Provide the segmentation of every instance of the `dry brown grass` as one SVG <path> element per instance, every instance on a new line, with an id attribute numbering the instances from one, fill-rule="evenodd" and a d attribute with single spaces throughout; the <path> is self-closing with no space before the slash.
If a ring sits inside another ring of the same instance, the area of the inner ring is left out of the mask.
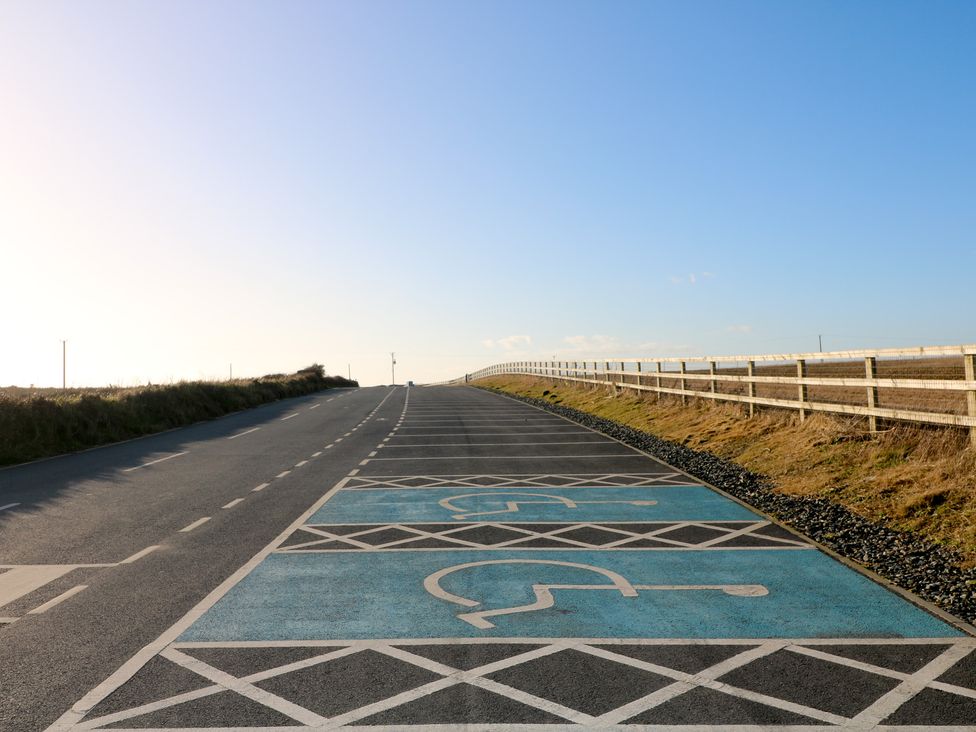
<path id="1" fill-rule="evenodd" d="M 545 399 L 610 419 L 696 449 L 706 450 L 771 478 L 782 493 L 826 497 L 865 517 L 889 522 L 894 528 L 913 531 L 961 552 L 968 565 L 976 566 L 976 450 L 968 447 L 968 436 L 959 430 L 900 425 L 874 435 L 867 432 L 864 421 L 816 413 L 801 423 L 794 414 L 777 411 L 761 412 L 750 419 L 741 405 L 694 400 L 684 407 L 679 398 L 658 398 L 596 386 L 578 385 L 530 377 L 493 377 L 477 383 L 521 395 Z"/>

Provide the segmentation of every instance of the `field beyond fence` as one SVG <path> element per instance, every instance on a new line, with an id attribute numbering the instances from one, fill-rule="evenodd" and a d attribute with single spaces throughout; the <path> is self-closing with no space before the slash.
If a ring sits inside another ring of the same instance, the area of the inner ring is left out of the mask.
<path id="1" fill-rule="evenodd" d="M 502 375 L 536 376 L 571 382 L 597 384 L 688 399 L 707 399 L 745 404 L 752 415 L 758 407 L 795 410 L 801 420 L 814 411 L 864 417 L 871 431 L 877 431 L 886 420 L 948 426 L 969 430 L 972 444 L 976 446 L 976 345 L 961 345 L 816 353 L 689 357 L 650 359 L 617 358 L 594 361 L 518 361 L 494 365 L 455 380 L 461 382 Z"/>
<path id="2" fill-rule="evenodd" d="M 337 376 L 326 376 L 321 366 L 314 365 L 290 375 L 281 374 L 221 382 L 181 382 L 176 384 L 144 387 L 55 390 L 0 389 L 0 465 L 10 465 L 128 439 L 194 423 L 285 398 L 301 396 L 334 387 L 358 386 L 357 382 Z"/>

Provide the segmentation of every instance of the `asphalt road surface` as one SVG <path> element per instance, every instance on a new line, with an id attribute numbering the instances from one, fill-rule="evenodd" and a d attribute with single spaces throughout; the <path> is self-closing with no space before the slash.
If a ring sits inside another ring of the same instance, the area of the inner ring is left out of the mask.
<path id="1" fill-rule="evenodd" d="M 376 387 L 290 400 L 187 429 L 0 472 L 0 730 L 194 729 L 533 730 L 976 729 L 976 638 L 876 583 L 745 506 L 610 438 L 521 403 L 465 387 L 397 388 Z"/>

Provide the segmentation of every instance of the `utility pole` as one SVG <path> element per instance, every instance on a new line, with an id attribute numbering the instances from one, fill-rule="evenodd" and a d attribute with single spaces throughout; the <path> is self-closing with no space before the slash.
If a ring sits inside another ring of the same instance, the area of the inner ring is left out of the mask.
<path id="1" fill-rule="evenodd" d="M 823 352 L 822 343 L 822 334 L 820 334 L 819 336 L 818 334 L 819 345 L 819 349 L 821 353 Z"/>
<path id="2" fill-rule="evenodd" d="M 395 353 L 391 352 L 391 366 L 392 380 L 391 384 L 395 386 L 395 366 L 396 364 Z"/>
<path id="3" fill-rule="evenodd" d="M 347 364 L 347 377 L 351 382 L 351 364 Z"/>
<path id="4" fill-rule="evenodd" d="M 229 365 L 229 380 L 232 381 L 233 379 L 233 366 L 231 362 Z"/>
<path id="5" fill-rule="evenodd" d="M 62 370 L 63 382 L 62 389 L 65 390 L 66 388 L 66 340 L 62 340 Z"/>

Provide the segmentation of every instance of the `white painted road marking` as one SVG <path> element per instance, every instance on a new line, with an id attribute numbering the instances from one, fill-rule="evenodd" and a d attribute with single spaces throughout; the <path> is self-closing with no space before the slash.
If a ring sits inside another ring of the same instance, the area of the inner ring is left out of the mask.
<path id="1" fill-rule="evenodd" d="M 221 508 L 226 509 L 231 508 L 240 503 L 243 502 L 244 498 L 237 498 L 228 503 Z"/>
<path id="2" fill-rule="evenodd" d="M 309 410 L 317 408 L 321 405 L 317 403 L 310 407 L 309 406 Z"/>
<path id="3" fill-rule="evenodd" d="M 187 450 L 144 463 L 140 465 L 124 469 L 123 472 L 129 472 L 165 461 L 187 454 Z"/>
<path id="4" fill-rule="evenodd" d="M 303 466 L 308 462 L 307 460 L 303 460 L 301 461 L 300 461 L 294 466 L 295 468 Z"/>
<path id="5" fill-rule="evenodd" d="M 160 547 L 157 545 L 152 545 L 140 551 L 121 561 L 120 564 L 127 564 L 132 563 L 154 551 Z"/>
<path id="6" fill-rule="evenodd" d="M 280 422 L 281 421 L 285 421 L 294 417 L 298 416 L 299 414 L 300 413 L 296 412 L 281 418 Z"/>
<path id="7" fill-rule="evenodd" d="M 263 483 L 252 489 L 252 492 L 258 492 L 262 490 L 267 487 L 270 483 Z"/>
<path id="8" fill-rule="evenodd" d="M 228 437 L 227 439 L 231 440 L 260 430 L 260 427 L 256 427 L 245 431 Z"/>
<path id="9" fill-rule="evenodd" d="M 186 533 L 191 531 L 210 520 L 211 517 L 204 517 L 195 521 L 178 532 L 182 533 Z"/>
<path id="10" fill-rule="evenodd" d="M 86 589 L 88 585 L 77 585 L 45 603 L 29 611 L 28 614 L 41 614 L 52 608 L 76 594 Z"/>
<path id="11" fill-rule="evenodd" d="M 0 511 L 6 510 L 17 506 L 21 504 L 19 503 L 11 503 L 3 506 L 0 506 Z"/>
<path id="12" fill-rule="evenodd" d="M 65 575 L 75 569 L 77 565 L 23 565 L 10 567 L 6 572 L 0 573 L 0 608 L 24 596 Z"/>
<path id="13" fill-rule="evenodd" d="M 291 470 L 285 470 L 280 473 L 276 476 L 275 477 L 279 479 L 284 477 L 290 474 Z"/>

